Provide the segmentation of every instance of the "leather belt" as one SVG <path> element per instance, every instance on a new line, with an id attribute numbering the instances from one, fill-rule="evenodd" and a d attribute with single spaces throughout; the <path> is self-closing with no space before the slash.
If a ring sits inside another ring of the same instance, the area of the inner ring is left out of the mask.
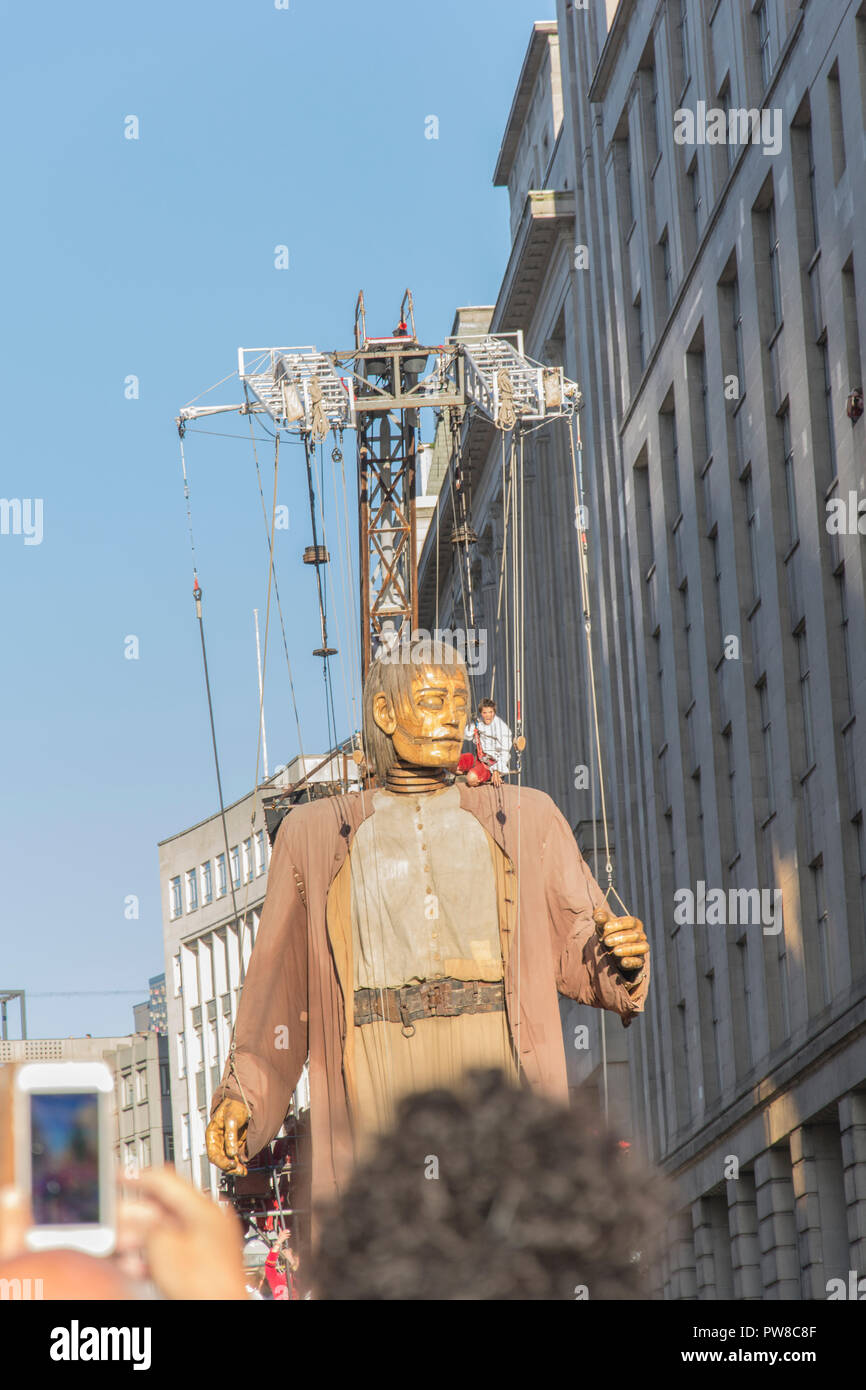
<path id="1" fill-rule="evenodd" d="M 505 1007 L 503 982 L 464 981 L 451 978 L 446 978 L 414 985 L 384 989 L 365 988 L 354 991 L 354 1020 L 357 1027 L 380 1019 L 402 1023 L 404 1033 L 409 1037 L 414 1031 L 414 1022 L 423 1018 L 503 1011 Z"/>

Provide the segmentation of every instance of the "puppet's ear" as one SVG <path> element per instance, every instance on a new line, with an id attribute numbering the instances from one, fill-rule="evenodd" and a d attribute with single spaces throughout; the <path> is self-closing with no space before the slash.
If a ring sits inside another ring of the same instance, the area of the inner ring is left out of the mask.
<path id="1" fill-rule="evenodd" d="M 397 720 L 393 706 L 384 692 L 378 692 L 374 698 L 372 708 L 373 719 L 377 726 L 388 736 L 392 736 L 397 726 Z"/>

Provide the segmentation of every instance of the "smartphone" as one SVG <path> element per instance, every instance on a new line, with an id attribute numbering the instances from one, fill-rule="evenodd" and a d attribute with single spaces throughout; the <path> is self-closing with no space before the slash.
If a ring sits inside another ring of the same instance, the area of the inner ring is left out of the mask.
<path id="1" fill-rule="evenodd" d="M 115 1245 L 115 1176 L 112 1150 L 114 1083 L 112 1073 L 105 1063 L 25 1063 L 18 1068 L 14 1083 L 16 1183 L 29 1197 L 31 1224 L 25 1239 L 29 1249 L 70 1248 L 96 1255 L 107 1255 Z"/>

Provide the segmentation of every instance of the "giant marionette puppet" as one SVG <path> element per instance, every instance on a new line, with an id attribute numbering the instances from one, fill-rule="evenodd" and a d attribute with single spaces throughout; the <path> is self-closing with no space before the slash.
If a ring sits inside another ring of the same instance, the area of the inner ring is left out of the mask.
<path id="1" fill-rule="evenodd" d="M 640 920 L 612 917 L 563 816 L 546 793 L 526 787 L 452 784 L 467 721 L 469 688 L 465 667 L 451 647 L 417 642 L 372 663 L 364 688 L 364 748 L 380 788 L 315 801 L 292 810 L 279 829 L 270 866 L 267 896 L 238 1011 L 233 1051 L 214 1101 L 206 1140 L 210 1161 L 234 1174 L 279 1131 L 308 1055 L 310 1064 L 312 1203 L 334 1196 L 372 1136 L 390 1124 L 396 1100 L 409 1091 L 453 1083 L 468 1066 L 496 1066 L 555 1097 L 567 1098 L 566 1064 L 557 993 L 618 1013 L 626 1024 L 643 1009 L 649 981 L 649 946 Z"/>

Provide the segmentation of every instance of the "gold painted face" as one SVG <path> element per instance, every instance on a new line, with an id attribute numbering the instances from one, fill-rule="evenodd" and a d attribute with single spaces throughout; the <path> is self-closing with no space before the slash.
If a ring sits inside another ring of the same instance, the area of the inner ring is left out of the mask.
<path id="1" fill-rule="evenodd" d="M 421 666 L 411 681 L 411 699 L 403 701 L 396 708 L 384 693 L 377 694 L 373 706 L 373 716 L 378 726 L 391 737 L 397 758 L 411 765 L 436 768 L 455 768 L 459 759 L 467 717 L 469 694 L 464 676 L 439 666 Z"/>

